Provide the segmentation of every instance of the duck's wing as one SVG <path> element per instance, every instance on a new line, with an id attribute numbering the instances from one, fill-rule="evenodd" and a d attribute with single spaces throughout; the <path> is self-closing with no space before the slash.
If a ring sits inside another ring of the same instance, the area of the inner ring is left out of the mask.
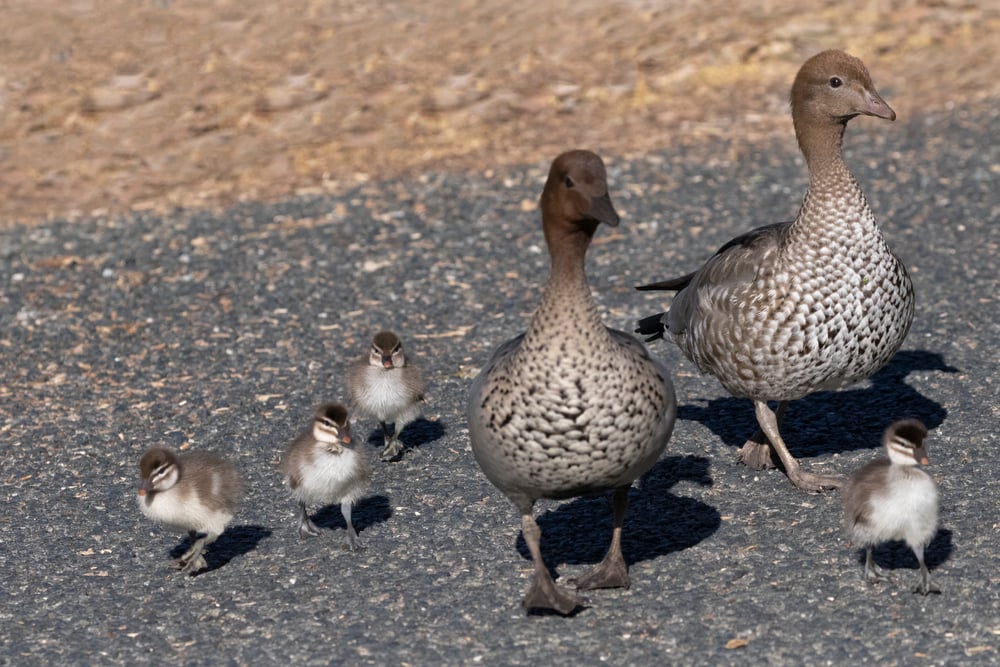
<path id="1" fill-rule="evenodd" d="M 707 296 L 717 300 L 731 290 L 742 289 L 756 278 L 759 271 L 781 247 L 791 222 L 781 222 L 757 228 L 726 242 L 698 270 L 680 277 L 640 286 L 635 289 L 643 291 L 660 290 L 678 292 L 667 312 L 654 315 L 639 320 L 636 332 L 648 337 L 647 341 L 662 337 L 666 329 L 675 335 L 686 331 L 688 322 Z"/>

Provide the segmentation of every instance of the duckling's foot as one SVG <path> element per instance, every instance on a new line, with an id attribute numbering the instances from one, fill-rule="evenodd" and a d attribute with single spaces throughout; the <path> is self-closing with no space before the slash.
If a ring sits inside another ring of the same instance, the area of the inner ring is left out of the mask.
<path id="1" fill-rule="evenodd" d="M 788 476 L 790 480 L 796 487 L 807 491 L 818 492 L 830 489 L 836 489 L 842 487 L 846 482 L 846 478 L 839 475 L 820 475 L 803 471 L 799 468 L 788 472 Z"/>
<path id="2" fill-rule="evenodd" d="M 873 556 L 873 551 L 870 549 L 866 549 L 866 558 L 864 572 L 864 578 L 869 584 L 873 584 L 885 581 L 892 582 L 892 577 L 887 573 L 880 569 L 875 563 Z"/>
<path id="3" fill-rule="evenodd" d="M 209 542 L 215 539 L 209 540 L 209 536 L 204 534 L 200 534 L 193 530 L 189 532 L 190 545 L 189 549 L 174 562 L 174 566 L 180 570 L 181 574 L 188 574 L 192 575 L 201 570 L 207 568 L 207 563 L 203 556 L 204 546 Z"/>
<path id="4" fill-rule="evenodd" d="M 300 538 L 315 537 L 320 535 L 320 531 L 312 521 L 309 516 L 306 503 L 299 501 L 299 521 L 298 530 Z"/>
<path id="5" fill-rule="evenodd" d="M 522 605 L 526 611 L 537 610 L 550 610 L 565 616 L 570 614 L 579 607 L 585 606 L 587 602 L 585 598 L 576 595 L 554 584 L 550 577 L 543 577 L 535 576 L 532 585 L 522 601 Z"/>
<path id="6" fill-rule="evenodd" d="M 317 526 L 313 523 L 311 519 L 307 517 L 303 517 L 300 521 L 298 529 L 300 538 L 316 537 L 320 535 L 320 532 Z"/>
<path id="7" fill-rule="evenodd" d="M 353 503 L 349 501 L 343 501 L 341 504 L 341 512 L 346 524 L 346 542 L 345 549 L 352 551 L 356 551 L 361 548 L 357 532 L 353 524 L 352 519 Z"/>
<path id="8" fill-rule="evenodd" d="M 620 552 L 615 553 L 609 552 L 603 560 L 582 577 L 574 581 L 578 590 L 589 590 L 605 588 L 629 588 L 630 580 L 626 564 Z"/>
<path id="9" fill-rule="evenodd" d="M 205 538 L 198 538 L 193 541 L 192 545 L 175 563 L 175 567 L 180 570 L 181 574 L 193 575 L 203 569 L 207 568 L 207 562 L 203 555 Z"/>
<path id="10" fill-rule="evenodd" d="M 893 583 L 893 579 L 892 576 L 878 568 L 873 568 L 866 571 L 864 575 L 865 580 L 868 584 Z"/>
<path id="11" fill-rule="evenodd" d="M 362 548 L 357 533 L 353 527 L 349 524 L 347 529 L 345 549 L 352 552 L 361 550 Z"/>
<path id="12" fill-rule="evenodd" d="M 751 468 L 757 470 L 776 469 L 772 454 L 772 448 L 761 431 L 758 431 L 753 438 L 747 441 L 740 450 L 738 456 L 739 461 Z M 763 442 L 758 442 L 758 436 L 763 438 Z"/>
<path id="13" fill-rule="evenodd" d="M 380 455 L 380 459 L 383 461 L 391 461 L 398 458 L 401 454 L 403 450 L 403 446 L 397 435 L 386 441 L 385 446 Z"/>
<path id="14" fill-rule="evenodd" d="M 930 581 L 928 570 L 923 560 L 922 548 L 920 553 L 918 556 L 920 559 L 920 579 L 918 585 L 913 591 L 915 593 L 919 593 L 925 596 L 931 593 L 940 594 L 941 590 Z"/>
<path id="15" fill-rule="evenodd" d="M 203 555 L 200 554 L 195 557 L 191 558 L 185 562 L 178 561 L 178 564 L 181 574 L 194 575 L 198 572 L 208 567 L 207 562 Z"/>

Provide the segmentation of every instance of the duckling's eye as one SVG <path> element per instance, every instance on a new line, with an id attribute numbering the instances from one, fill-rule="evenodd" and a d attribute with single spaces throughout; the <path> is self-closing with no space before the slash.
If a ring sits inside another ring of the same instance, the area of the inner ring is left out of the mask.
<path id="1" fill-rule="evenodd" d="M 830 78 L 829 82 L 830 88 L 838 88 L 842 86 L 843 82 L 839 77 L 834 76 Z"/>
<path id="2" fill-rule="evenodd" d="M 573 180 L 569 175 L 565 179 L 564 183 L 567 188 L 572 188 L 576 185 L 575 184 Z"/>

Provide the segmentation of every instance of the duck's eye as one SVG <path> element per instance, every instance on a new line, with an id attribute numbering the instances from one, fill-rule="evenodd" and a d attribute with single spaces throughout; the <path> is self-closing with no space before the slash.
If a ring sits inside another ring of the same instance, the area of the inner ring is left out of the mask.
<path id="1" fill-rule="evenodd" d="M 839 77 L 834 76 L 830 78 L 829 82 L 830 88 L 838 88 L 842 86 L 843 82 Z"/>
<path id="2" fill-rule="evenodd" d="M 567 188 L 572 188 L 576 185 L 575 184 L 573 180 L 569 175 L 565 179 L 564 183 Z"/>

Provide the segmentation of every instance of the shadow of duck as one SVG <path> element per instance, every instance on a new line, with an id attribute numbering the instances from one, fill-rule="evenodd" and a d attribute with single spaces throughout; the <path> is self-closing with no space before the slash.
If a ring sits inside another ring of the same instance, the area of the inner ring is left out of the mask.
<path id="1" fill-rule="evenodd" d="M 876 547 L 873 551 L 873 556 L 877 565 L 885 570 L 906 569 L 919 569 L 919 563 L 909 546 L 904 541 L 891 541 Z M 925 549 L 925 562 L 929 570 L 933 570 L 948 560 L 953 551 L 952 531 L 945 529 L 939 529 L 930 543 Z M 865 551 L 861 548 L 857 553 L 856 561 L 862 567 L 865 562 Z"/>
<path id="2" fill-rule="evenodd" d="M 385 495 L 366 496 L 355 504 L 352 510 L 352 522 L 355 528 L 359 533 L 370 527 L 388 520 L 393 515 L 389 500 Z M 340 504 L 337 503 L 320 508 L 311 518 L 317 527 L 333 530 L 346 530 L 346 523 L 341 512 Z"/>
<path id="3" fill-rule="evenodd" d="M 716 509 L 695 499 L 675 495 L 669 490 L 680 481 L 693 481 L 703 486 L 712 486 L 708 458 L 691 456 L 665 456 L 642 479 L 640 488 L 633 487 L 629 493 L 629 507 L 625 517 L 622 535 L 623 556 L 629 566 L 691 547 L 713 534 L 721 525 L 721 516 Z M 610 493 L 574 499 L 535 518 L 541 529 L 543 560 L 556 577 L 556 564 L 595 564 L 603 558 L 610 542 L 613 524 Z M 519 534 L 516 547 L 523 558 L 532 560 L 523 536 Z"/>
<path id="4" fill-rule="evenodd" d="M 922 371 L 961 372 L 956 368 L 948 365 L 941 354 L 922 350 L 904 350 L 896 354 L 885 367 L 872 377 L 868 387 L 833 391 L 821 391 L 789 403 L 781 428 L 782 434 L 796 458 L 878 447 L 885 426 L 898 419 L 917 418 L 931 430 L 943 423 L 948 413 L 945 407 L 922 394 L 905 381 L 911 373 Z M 739 448 L 757 427 L 752 404 L 748 399 L 727 396 L 710 400 L 702 406 L 689 404 L 679 406 L 679 419 L 701 422 L 728 445 Z"/>
<path id="5" fill-rule="evenodd" d="M 408 424 L 399 434 L 399 439 L 403 446 L 403 450 L 397 458 L 402 457 L 406 451 L 418 448 L 442 438 L 446 431 L 444 424 L 438 420 L 431 421 L 424 418 L 420 418 Z M 386 435 L 378 425 L 368 433 L 367 444 L 371 446 L 384 447 Z M 387 425 L 390 430 L 396 427 Z"/>
<path id="6" fill-rule="evenodd" d="M 203 553 L 207 567 L 194 574 L 196 576 L 213 571 L 223 566 L 233 559 L 246 554 L 255 549 L 260 542 L 271 535 L 272 531 L 264 527 L 252 525 L 239 525 L 227 529 L 218 537 L 216 541 L 206 547 Z M 177 560 L 191 545 L 190 538 L 186 538 L 170 551 L 170 557 Z"/>

